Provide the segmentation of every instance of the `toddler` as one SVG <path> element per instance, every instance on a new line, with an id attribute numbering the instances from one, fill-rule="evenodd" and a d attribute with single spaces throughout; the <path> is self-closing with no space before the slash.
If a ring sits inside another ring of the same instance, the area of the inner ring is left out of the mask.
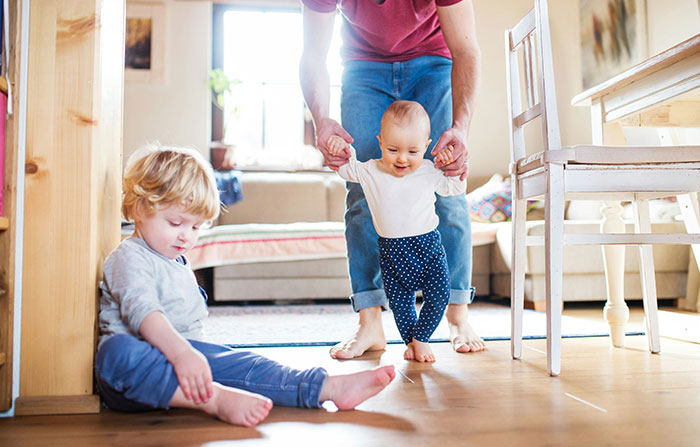
<path id="1" fill-rule="evenodd" d="M 430 142 L 430 121 L 427 113 L 419 103 L 412 101 L 396 101 L 389 106 L 382 117 L 378 139 L 382 154 L 381 159 L 358 162 L 353 148 L 339 136 L 330 137 L 327 145 L 331 154 L 338 155 L 344 151 L 349 151 L 349 161 L 338 169 L 338 174 L 347 181 L 361 183 L 378 237 L 381 275 L 387 297 L 402 339 L 408 345 L 403 358 L 423 362 L 433 362 L 436 358 L 427 342 L 439 324 L 449 299 L 450 283 L 445 251 L 437 228 L 439 219 L 435 211 L 435 193 L 445 196 L 466 193 L 466 181 L 446 176 L 424 157 Z M 438 153 L 435 158 L 445 164 L 452 162 L 452 147 L 447 147 Z M 415 293 L 422 289 L 423 299 L 420 316 L 416 316 Z"/>
<path id="2" fill-rule="evenodd" d="M 129 160 L 124 174 L 122 211 L 125 218 L 135 222 L 135 235 L 124 240 L 105 261 L 99 317 L 100 337 L 95 369 L 97 388 L 107 406 L 115 410 L 136 411 L 174 407 L 197 408 L 231 424 L 254 426 L 266 417 L 274 404 L 318 409 L 324 401 L 333 401 L 340 410 L 351 409 L 379 392 L 394 379 L 394 366 L 385 366 L 348 375 L 329 375 L 323 368 L 293 369 L 259 355 L 204 342 L 202 321 L 207 317 L 206 296 L 199 287 L 185 254 L 196 243 L 199 228 L 218 217 L 220 209 L 219 196 L 211 167 L 197 151 L 153 145 L 138 150 Z"/>

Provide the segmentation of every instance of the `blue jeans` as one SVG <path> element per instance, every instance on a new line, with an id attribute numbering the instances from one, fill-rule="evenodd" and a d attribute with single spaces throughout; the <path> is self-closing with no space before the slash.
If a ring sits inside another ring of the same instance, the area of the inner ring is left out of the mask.
<path id="1" fill-rule="evenodd" d="M 377 138 L 379 134 L 381 117 L 388 106 L 396 100 L 412 100 L 422 104 L 431 118 L 431 137 L 433 146 L 444 131 L 452 127 L 451 60 L 440 56 L 424 56 L 409 61 L 390 63 L 363 61 L 345 61 L 341 97 L 341 120 L 343 126 L 353 138 L 358 160 L 363 161 L 382 157 Z M 345 222 L 349 269 L 352 291 L 351 302 L 355 311 L 374 306 L 386 307 L 387 301 L 380 275 L 377 237 L 365 197 L 359 184 L 348 182 L 347 188 Z M 464 195 L 444 197 L 438 195 L 435 207 L 440 220 L 438 228 L 445 248 L 451 279 L 449 304 L 468 304 L 473 298 L 474 290 L 471 286 L 472 262 L 471 230 L 467 201 Z M 432 159 L 430 146 L 426 152 L 425 158 Z"/>
<path id="2" fill-rule="evenodd" d="M 177 378 L 173 368 L 159 349 L 128 334 L 119 334 L 111 337 L 102 344 L 97 354 L 95 368 L 97 389 L 108 408 L 121 411 L 146 411 L 158 408 L 167 409 L 178 386 Z M 268 397 L 277 405 L 316 408 L 321 407 L 320 396 L 321 388 L 328 375 L 324 368 L 311 368 L 303 371 L 291 368 L 254 353 L 234 350 L 224 346 L 189 340 L 192 346 L 206 357 L 210 366 L 214 382 L 231 387 L 252 392 Z"/>

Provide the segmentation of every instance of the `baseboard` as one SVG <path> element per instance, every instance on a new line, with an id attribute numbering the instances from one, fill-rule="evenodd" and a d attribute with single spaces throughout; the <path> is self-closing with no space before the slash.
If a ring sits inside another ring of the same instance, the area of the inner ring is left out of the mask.
<path id="1" fill-rule="evenodd" d="M 100 400 L 98 395 L 73 395 L 69 396 L 20 396 L 15 401 L 15 415 L 19 416 L 34 415 L 82 414 L 88 414 L 99 413 L 100 409 Z"/>

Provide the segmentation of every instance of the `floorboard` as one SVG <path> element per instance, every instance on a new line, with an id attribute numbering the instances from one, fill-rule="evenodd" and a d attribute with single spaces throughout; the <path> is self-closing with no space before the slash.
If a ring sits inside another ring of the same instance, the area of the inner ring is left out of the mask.
<path id="1" fill-rule="evenodd" d="M 510 359 L 508 341 L 488 342 L 486 352 L 458 356 L 445 342 L 433 345 L 439 361 L 432 365 L 403 361 L 401 345 L 390 345 L 386 351 L 371 353 L 358 360 L 338 362 L 329 358 L 326 347 L 264 348 L 255 350 L 284 363 L 299 367 L 322 365 L 332 373 L 348 372 L 383 364 L 395 364 L 401 373 L 388 388 L 353 411 L 335 412 L 330 409 L 310 410 L 276 407 L 265 421 L 256 428 L 232 427 L 195 411 L 177 410 L 127 414 L 104 410 L 98 415 L 16 417 L 0 420 L 0 446 L 114 446 L 292 446 L 301 445 L 346 446 L 481 446 L 485 445 L 532 446 L 575 445 L 700 446 L 700 373 L 700 345 L 662 337 L 662 354 L 652 355 L 646 349 L 646 336 L 627 337 L 625 348 L 612 348 L 607 337 L 564 339 L 562 376 L 550 378 L 546 373 L 545 340 L 526 340 L 522 360 Z"/>

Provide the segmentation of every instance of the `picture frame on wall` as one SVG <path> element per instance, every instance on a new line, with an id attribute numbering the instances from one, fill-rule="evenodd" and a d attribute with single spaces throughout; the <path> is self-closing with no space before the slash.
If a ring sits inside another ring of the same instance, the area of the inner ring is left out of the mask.
<path id="1" fill-rule="evenodd" d="M 165 3 L 160 1 L 128 1 L 126 13 L 125 46 L 125 80 L 138 82 L 157 83 L 163 82 L 165 77 L 165 30 L 166 10 Z"/>
<path id="2" fill-rule="evenodd" d="M 646 0 L 579 0 L 581 55 L 583 88 L 586 89 L 605 81 L 646 59 L 648 54 Z"/>

